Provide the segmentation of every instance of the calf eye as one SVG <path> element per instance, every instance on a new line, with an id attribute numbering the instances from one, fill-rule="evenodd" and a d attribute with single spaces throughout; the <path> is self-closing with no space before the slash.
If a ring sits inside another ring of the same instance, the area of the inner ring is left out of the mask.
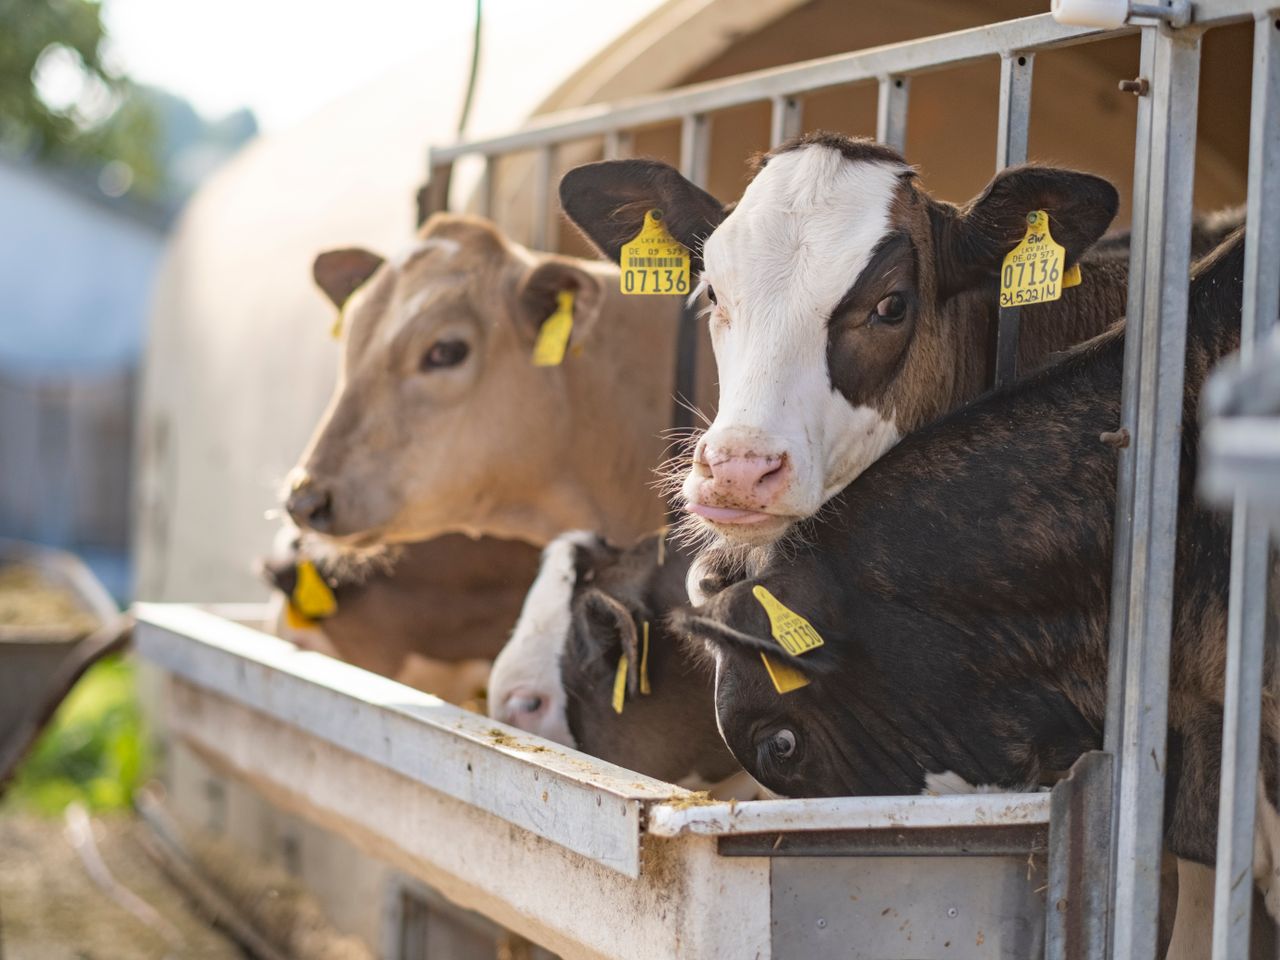
<path id="1" fill-rule="evenodd" d="M 784 728 L 775 732 L 769 740 L 769 749 L 775 759 L 782 760 L 790 758 L 796 750 L 796 737 L 792 731 Z"/>
<path id="2" fill-rule="evenodd" d="M 906 299 L 902 294 L 894 292 L 887 296 L 877 303 L 872 319 L 878 322 L 892 325 L 900 323 L 904 319 L 906 310 Z"/>
<path id="3" fill-rule="evenodd" d="M 422 356 L 419 367 L 420 371 L 427 372 L 456 366 L 468 357 L 470 347 L 466 342 L 461 340 L 438 340 Z"/>
<path id="4" fill-rule="evenodd" d="M 709 284 L 706 288 L 706 295 L 710 303 L 717 305 L 718 301 L 714 290 Z"/>

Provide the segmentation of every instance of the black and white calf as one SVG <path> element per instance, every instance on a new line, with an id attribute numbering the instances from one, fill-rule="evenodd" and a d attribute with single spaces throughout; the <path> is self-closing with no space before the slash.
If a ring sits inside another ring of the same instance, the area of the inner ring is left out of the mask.
<path id="1" fill-rule="evenodd" d="M 992 322 L 998 307 L 997 278 L 1003 257 L 1026 233 L 1028 211 L 1045 210 L 1070 266 L 1103 234 L 1117 209 L 1117 191 L 1098 176 L 1031 165 L 1004 171 L 963 208 L 931 198 L 900 154 L 873 141 L 813 133 L 767 154 L 732 213 L 665 163 L 643 160 L 606 161 L 577 168 L 565 175 L 559 190 L 564 211 L 606 255 L 617 261 L 622 246 L 639 232 L 646 209 L 661 208 L 670 233 L 692 250 L 706 296 L 721 394 L 715 420 L 696 445 L 681 493 L 704 529 L 741 543 L 763 544 L 779 538 L 791 523 L 808 517 L 906 434 L 980 394 L 990 379 Z M 1031 369 L 1056 352 L 1097 334 L 1123 313 L 1128 262 L 1112 257 L 1084 266 L 1084 284 L 1065 291 L 1061 300 L 1025 309 L 1019 351 L 1021 369 Z"/>
<path id="2" fill-rule="evenodd" d="M 723 577 L 714 550 L 700 558 L 693 577 L 706 603 L 676 618 L 677 625 L 704 642 L 716 665 L 716 707 L 723 735 L 735 756 L 765 787 L 789 796 L 918 793 L 938 782 L 1023 790 L 1054 780 L 1083 751 L 1100 745 L 1105 709 L 1108 603 L 1116 474 L 1115 453 L 1098 438 L 1118 424 L 1124 341 L 1119 326 L 1035 377 L 977 402 L 908 437 L 832 500 L 820 520 L 796 526 L 797 547 L 755 551 L 743 579 L 736 557 Z M 1168 847 L 1178 856 L 1204 864 L 1214 859 L 1221 736 L 1230 523 L 1195 503 L 1196 400 L 1208 368 L 1239 343 L 1243 240 L 1239 232 L 1194 269 L 1191 291 L 1168 742 L 1165 822 Z M 810 623 L 825 643 L 795 657 L 782 653 L 755 589 L 761 587 Z M 1264 824 L 1276 824 L 1276 700 L 1266 698 Z M 780 696 L 761 665 L 761 651 L 783 660 L 811 682 Z M 1264 891 L 1272 886 L 1274 844 L 1263 843 L 1256 869 Z"/>
<path id="3" fill-rule="evenodd" d="M 690 561 L 688 553 L 659 534 L 644 538 L 628 549 L 615 548 L 591 533 L 571 532 L 556 539 L 545 549 L 542 563 L 511 639 L 495 662 L 489 685 L 489 709 L 494 718 L 650 776 L 698 789 L 716 786 L 736 776 L 747 781 L 717 732 L 710 672 L 688 654 L 665 620 L 670 611 L 686 602 L 685 583 Z M 754 784 L 734 783 L 728 790 L 741 797 L 755 794 Z"/>

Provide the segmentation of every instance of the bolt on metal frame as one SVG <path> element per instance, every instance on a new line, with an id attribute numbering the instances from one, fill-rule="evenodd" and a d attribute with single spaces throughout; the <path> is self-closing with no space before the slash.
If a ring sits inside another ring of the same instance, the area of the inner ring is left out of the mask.
<path id="1" fill-rule="evenodd" d="M 1090 918 L 1084 942 L 1070 947 L 1061 923 L 1049 923 L 1047 955 L 1136 960 L 1155 957 L 1163 824 L 1150 811 L 1163 809 L 1167 711 L 1198 87 L 1202 35 L 1211 27 L 1252 18 L 1256 26 L 1249 162 L 1243 352 L 1272 327 L 1280 307 L 1280 11 L 1264 0 L 1195 0 L 1185 24 L 1186 5 L 1164 0 L 1133 13 L 1176 13 L 1177 27 L 1153 18 L 1142 23 L 1139 81 L 1128 86 L 1140 94 L 1136 136 L 1129 286 L 1120 429 L 1129 442 L 1119 450 L 1105 751 L 1092 755 L 1070 815 L 1091 838 L 1084 855 L 1091 883 L 1105 870 L 1110 882 L 1085 893 L 1094 913 L 1105 900 L 1104 916 Z M 877 138 L 900 149 L 905 145 L 910 81 L 914 75 L 985 60 L 999 60 L 1001 74 L 997 169 L 1026 161 L 1033 58 L 1039 52 L 1132 32 L 1137 25 L 1111 30 L 1060 26 L 1047 14 L 752 73 L 613 104 L 600 104 L 541 118 L 514 133 L 431 148 L 428 211 L 447 209 L 451 166 L 465 155 L 485 158 L 480 209 L 490 212 L 493 165 L 501 155 L 536 150 L 533 237 L 544 245 L 551 233 L 550 183 L 556 146 L 601 137 L 606 157 L 627 156 L 634 130 L 677 121 L 681 126 L 680 168 L 687 177 L 705 187 L 711 117 L 717 111 L 753 103 L 771 103 L 770 143 L 774 145 L 801 131 L 804 94 L 866 82 L 878 83 Z M 1214 960 L 1247 957 L 1251 895 L 1251 873 L 1257 774 L 1268 551 L 1267 533 L 1251 520 L 1247 502 L 1236 501 L 1234 519 L 1214 943 Z M 1000 310 L 995 383 L 1008 383 L 1016 373 L 1018 310 Z M 692 369 L 693 324 L 687 315 L 681 333 L 682 364 Z M 1109 810 L 1110 831 L 1100 826 L 1098 805 Z"/>

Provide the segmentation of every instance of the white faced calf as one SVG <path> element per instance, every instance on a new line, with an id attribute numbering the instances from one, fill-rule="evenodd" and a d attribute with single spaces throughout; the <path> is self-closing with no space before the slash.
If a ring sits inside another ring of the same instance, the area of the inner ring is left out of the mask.
<path id="1" fill-rule="evenodd" d="M 682 489 L 687 508 L 717 534 L 746 543 L 770 543 L 798 519 L 810 516 L 905 434 L 977 395 L 986 384 L 1000 261 L 1025 233 L 1031 210 L 1046 210 L 1070 266 L 1106 230 L 1118 203 L 1110 183 L 1088 174 L 1036 167 L 1006 170 L 963 209 L 929 197 L 899 153 L 877 143 L 820 133 L 786 144 L 766 157 L 732 213 L 665 164 L 640 160 L 612 161 L 576 168 L 561 183 L 563 209 L 605 254 L 617 260 L 621 246 L 639 231 L 645 210 L 659 207 L 672 234 L 692 250 L 709 304 L 709 323 L 721 387 L 717 416 L 697 445 Z M 1019 358 L 1024 365 L 1095 334 L 1123 313 L 1125 263 L 1087 268 L 1085 285 L 1068 291 L 1062 301 L 1027 310 Z"/>

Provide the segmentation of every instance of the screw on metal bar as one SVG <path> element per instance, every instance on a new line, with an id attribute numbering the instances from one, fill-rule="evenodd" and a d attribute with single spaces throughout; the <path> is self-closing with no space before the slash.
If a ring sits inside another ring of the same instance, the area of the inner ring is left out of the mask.
<path id="1" fill-rule="evenodd" d="M 1100 434 L 1099 438 L 1102 443 L 1118 450 L 1126 448 L 1130 445 L 1130 434 L 1126 428 L 1121 428 L 1116 431 L 1107 431 Z"/>
<path id="2" fill-rule="evenodd" d="M 1119 82 L 1118 87 L 1121 92 L 1126 92 L 1134 94 L 1136 96 L 1145 96 L 1149 91 L 1149 80 L 1143 76 L 1132 80 L 1123 80 Z"/>

